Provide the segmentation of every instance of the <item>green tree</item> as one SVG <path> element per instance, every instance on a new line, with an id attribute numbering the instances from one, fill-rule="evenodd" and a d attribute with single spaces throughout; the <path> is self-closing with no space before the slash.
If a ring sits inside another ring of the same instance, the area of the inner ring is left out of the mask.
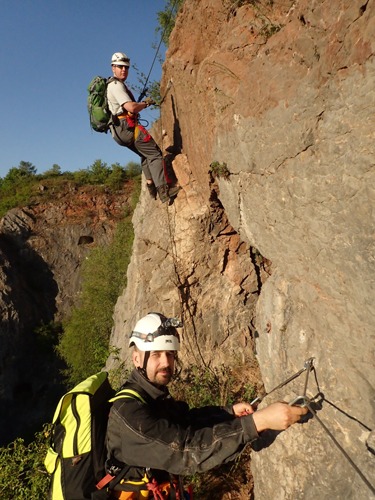
<path id="1" fill-rule="evenodd" d="M 37 176 L 35 175 L 36 169 L 30 162 L 24 162 L 22 161 L 18 167 L 12 167 L 2 181 L 0 186 L 1 190 L 0 197 L 0 216 L 4 215 L 8 210 L 14 207 L 23 205 L 29 202 L 32 196 L 32 186 L 37 180 Z"/>
<path id="2" fill-rule="evenodd" d="M 44 178 L 55 177 L 62 175 L 61 172 L 61 167 L 57 164 L 53 164 L 51 168 L 51 169 L 45 171 L 43 175 Z"/>
<path id="3" fill-rule="evenodd" d="M 147 93 L 155 102 L 157 107 L 161 105 L 160 82 L 155 80 L 149 84 Z"/>
<path id="4" fill-rule="evenodd" d="M 88 170 L 86 169 L 80 169 L 80 170 L 73 172 L 73 180 L 79 185 L 89 184 L 90 182 L 90 174 Z"/>
<path id="5" fill-rule="evenodd" d="M 102 369 L 109 354 L 109 340 L 112 327 L 112 319 L 114 306 L 120 293 L 126 285 L 126 272 L 131 255 L 134 233 L 130 214 L 118 224 L 112 243 L 106 247 L 99 247 L 91 251 L 82 269 L 82 288 L 80 302 L 73 310 L 70 319 L 64 323 L 63 333 L 57 350 L 63 358 L 69 368 L 67 374 L 72 384 L 79 382 L 91 374 Z"/>
<path id="6" fill-rule="evenodd" d="M 18 167 L 17 167 L 22 177 L 23 176 L 28 176 L 35 175 L 37 171 L 36 167 L 30 162 L 25 161 L 21 161 Z"/>
<path id="7" fill-rule="evenodd" d="M 8 172 L 4 178 L 3 184 L 5 187 L 16 184 L 22 177 L 18 168 L 16 167 L 12 167 Z"/>
<path id="8" fill-rule="evenodd" d="M 36 167 L 32 163 L 28 162 L 21 161 L 18 167 L 12 167 L 7 174 L 4 179 L 4 183 L 7 185 L 17 184 L 21 181 L 26 181 L 30 180 L 35 177 L 36 171 Z"/>
<path id="9" fill-rule="evenodd" d="M 89 176 L 90 178 L 90 182 L 94 184 L 104 184 L 110 174 L 110 170 L 107 164 L 99 159 L 98 159 L 94 161 L 94 162 L 88 169 Z"/>
<path id="10" fill-rule="evenodd" d="M 125 169 L 118 163 L 116 163 L 111 165 L 110 173 L 109 174 L 105 182 L 110 188 L 115 190 L 119 190 L 122 188 L 127 176 Z"/>
<path id="11" fill-rule="evenodd" d="M 126 173 L 128 178 L 132 178 L 137 176 L 141 174 L 142 173 L 142 169 L 140 164 L 135 162 L 128 162 L 128 163 L 125 168 L 126 169 Z"/>

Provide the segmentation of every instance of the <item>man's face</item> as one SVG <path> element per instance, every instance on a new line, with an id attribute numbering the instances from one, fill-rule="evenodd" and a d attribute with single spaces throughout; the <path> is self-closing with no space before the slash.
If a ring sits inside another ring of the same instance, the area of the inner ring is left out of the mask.
<path id="1" fill-rule="evenodd" d="M 146 371 L 147 376 L 150 382 L 158 385 L 165 386 L 169 383 L 174 373 L 175 359 L 176 351 L 151 351 L 147 362 Z M 145 352 L 135 350 L 133 353 L 133 362 L 136 367 L 143 367 L 143 363 L 145 355 Z"/>
<path id="2" fill-rule="evenodd" d="M 112 67 L 113 73 L 115 77 L 122 81 L 124 81 L 127 79 L 129 71 L 129 67 L 122 65 L 117 65 L 113 64 Z"/>

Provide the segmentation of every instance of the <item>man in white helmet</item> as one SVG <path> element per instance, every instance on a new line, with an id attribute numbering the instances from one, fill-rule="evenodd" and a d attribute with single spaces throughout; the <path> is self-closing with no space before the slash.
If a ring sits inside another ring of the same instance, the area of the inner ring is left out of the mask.
<path id="1" fill-rule="evenodd" d="M 167 184 L 164 171 L 164 162 L 161 150 L 147 130 L 143 126 L 138 123 L 138 115 L 143 110 L 154 103 L 153 99 L 147 98 L 141 102 L 136 102 L 134 95 L 125 83 L 128 76 L 130 65 L 130 60 L 125 53 L 117 52 L 112 55 L 111 64 L 114 78 L 111 79 L 107 87 L 107 97 L 109 109 L 113 117 L 110 128 L 113 139 L 120 145 L 128 148 L 138 155 L 141 159 L 142 168 L 146 178 L 147 187 L 151 196 L 155 199 L 158 193 L 160 199 L 163 203 L 175 197 L 179 190 L 178 186 L 171 187 Z"/>
<path id="2" fill-rule="evenodd" d="M 248 443 L 258 438 L 258 433 L 266 429 L 283 430 L 295 423 L 307 412 L 306 408 L 294 407 L 284 403 L 274 403 L 266 408 L 255 412 L 249 403 L 244 402 L 235 404 L 231 407 L 218 407 L 214 406 L 190 409 L 186 403 L 174 400 L 169 393 L 167 386 L 174 374 L 176 356 L 180 346 L 177 328 L 183 326 L 177 318 L 167 318 L 159 313 L 149 313 L 138 321 L 130 336 L 129 346 L 134 346 L 132 357 L 135 368 L 123 388 L 134 390 L 135 398 L 119 399 L 113 403 L 108 423 L 107 446 L 109 455 L 108 470 L 113 466 L 120 468 L 127 466 L 126 480 L 135 481 L 149 481 L 149 485 L 162 489 L 171 484 L 171 477 L 206 471 L 218 465 L 236 458 Z M 176 498 L 183 498 L 177 487 L 174 493 Z M 114 492 L 115 498 L 121 498 L 120 492 Z M 126 484 L 120 485 L 115 489 L 127 488 Z"/>

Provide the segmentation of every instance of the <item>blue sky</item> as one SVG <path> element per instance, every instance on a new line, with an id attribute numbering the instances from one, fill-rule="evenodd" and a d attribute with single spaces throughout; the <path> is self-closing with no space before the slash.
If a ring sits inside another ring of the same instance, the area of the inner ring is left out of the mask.
<path id="1" fill-rule="evenodd" d="M 0 12 L 0 64 L 1 70 L 0 87 L 1 105 L 0 136 L 1 140 L 0 157 L 0 177 L 4 177 L 11 167 L 17 167 L 21 161 L 31 162 L 37 169 L 37 173 L 42 173 L 58 163 L 62 171 L 73 171 L 87 168 L 98 158 L 110 165 L 117 162 L 124 166 L 130 161 L 138 161 L 138 157 L 125 148 L 118 146 L 109 134 L 101 134 L 90 130 L 87 108 L 87 86 L 95 75 L 111 76 L 110 62 L 112 54 L 117 51 L 125 52 L 141 72 L 148 76 L 161 36 L 154 32 L 158 24 L 156 13 L 165 9 L 166 2 L 162 0 L 18 0 L 9 1 L 2 0 Z M 149 80 L 160 80 L 161 74 L 160 62 L 156 61 Z M 132 68 L 127 81 L 132 88 L 139 84 L 136 72 Z M 151 122 L 157 115 L 150 110 L 144 110 L 141 116 Z M 162 45 L 159 54 L 164 58 L 166 48 Z"/>

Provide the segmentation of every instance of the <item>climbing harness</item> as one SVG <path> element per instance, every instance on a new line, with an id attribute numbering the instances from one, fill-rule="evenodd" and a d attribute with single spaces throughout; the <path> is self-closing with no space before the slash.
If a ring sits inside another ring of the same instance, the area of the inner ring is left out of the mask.
<path id="1" fill-rule="evenodd" d="M 316 411 L 312 406 L 313 401 L 319 396 L 323 396 L 319 389 L 316 376 L 314 364 L 314 358 L 310 356 L 304 363 L 304 367 L 272 389 L 264 395 L 256 398 L 249 404 L 253 405 L 258 404 L 267 396 L 279 389 L 285 386 L 297 378 L 303 373 L 306 372 L 306 374 L 303 392 L 300 396 L 298 396 L 288 403 L 290 404 L 288 405 L 295 406 L 307 407 L 310 412 L 346 459 L 352 467 L 357 473 L 369 489 L 375 496 L 375 488 L 369 481 L 343 448 L 332 433 L 318 416 Z M 307 397 L 307 391 L 309 376 L 311 371 L 314 371 L 315 375 L 315 379 L 318 387 L 318 394 L 312 398 Z"/>

